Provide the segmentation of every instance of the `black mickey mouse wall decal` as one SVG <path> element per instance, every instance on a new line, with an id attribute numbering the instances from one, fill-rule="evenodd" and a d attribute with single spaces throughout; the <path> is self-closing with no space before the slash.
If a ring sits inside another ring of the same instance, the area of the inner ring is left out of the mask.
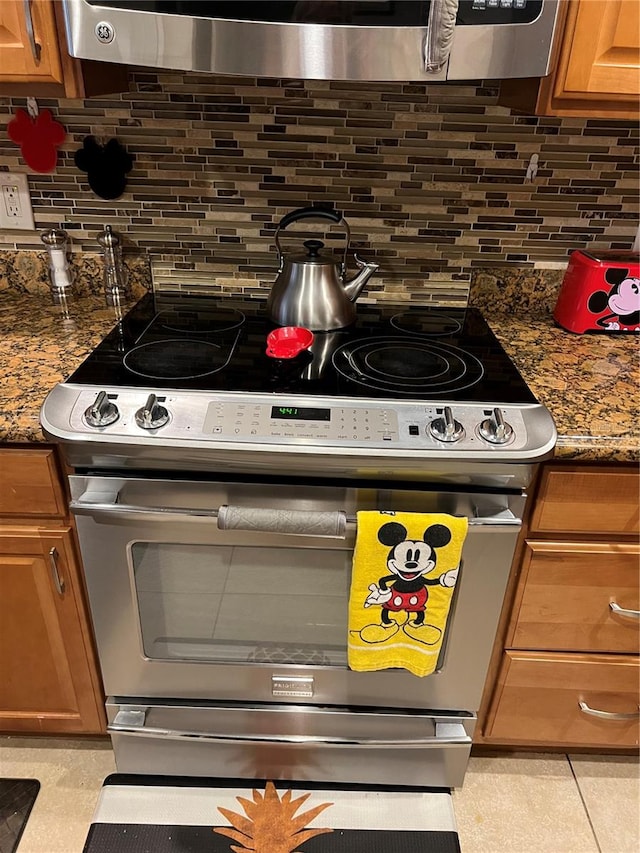
<path id="1" fill-rule="evenodd" d="M 83 147 L 75 153 L 74 160 L 77 167 L 88 174 L 88 181 L 91 188 L 98 196 L 104 199 L 115 199 L 121 196 L 126 186 L 126 175 L 131 169 L 133 165 L 133 158 L 116 139 L 111 139 L 104 145 L 99 144 L 94 137 L 88 136 L 83 141 Z"/>
<path id="2" fill-rule="evenodd" d="M 610 269 L 606 271 L 605 280 L 611 287 L 608 291 L 604 290 L 596 291 L 589 297 L 588 308 L 591 313 L 598 314 L 606 310 L 612 312 L 596 320 L 597 325 L 605 329 L 618 329 L 622 326 L 637 327 L 640 322 L 640 278 L 629 277 L 629 269 Z"/>

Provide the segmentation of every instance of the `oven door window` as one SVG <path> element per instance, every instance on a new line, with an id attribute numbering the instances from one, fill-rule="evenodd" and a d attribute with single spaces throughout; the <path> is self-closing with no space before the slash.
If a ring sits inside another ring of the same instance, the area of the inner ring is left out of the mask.
<path id="1" fill-rule="evenodd" d="M 347 606 L 352 554 L 350 550 L 202 545 L 137 541 L 130 546 L 130 567 L 136 598 L 141 643 L 144 654 L 148 659 L 239 663 L 252 662 L 346 667 Z"/>

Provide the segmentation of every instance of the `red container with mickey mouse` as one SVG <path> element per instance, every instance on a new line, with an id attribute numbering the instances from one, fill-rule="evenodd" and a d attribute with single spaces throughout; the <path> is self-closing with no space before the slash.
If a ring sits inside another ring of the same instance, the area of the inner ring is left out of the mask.
<path id="1" fill-rule="evenodd" d="M 589 331 L 608 332 L 640 332 L 640 252 L 608 250 L 597 252 L 579 250 L 571 253 L 553 315 L 557 323 L 569 331 L 581 334 Z"/>

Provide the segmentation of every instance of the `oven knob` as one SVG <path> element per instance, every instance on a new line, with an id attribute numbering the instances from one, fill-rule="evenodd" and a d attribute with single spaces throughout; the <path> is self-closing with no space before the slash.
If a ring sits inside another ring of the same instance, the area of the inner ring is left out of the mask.
<path id="1" fill-rule="evenodd" d="M 135 414 L 135 420 L 138 426 L 147 430 L 160 428 L 166 424 L 169 420 L 169 414 L 166 408 L 157 402 L 157 398 L 155 394 L 150 394 L 146 402 L 145 406 L 137 410 Z"/>
<path id="2" fill-rule="evenodd" d="M 510 441 L 513 436 L 513 428 L 504 420 L 502 412 L 499 408 L 494 408 L 491 417 L 483 420 L 479 427 L 479 435 L 486 441 L 492 444 L 504 444 Z"/>
<path id="3" fill-rule="evenodd" d="M 454 419 L 451 408 L 446 406 L 444 409 L 444 416 L 433 420 L 429 425 L 429 430 L 432 436 L 440 441 L 449 442 L 454 442 L 460 440 L 464 435 L 465 431 L 461 423 Z"/>
<path id="4" fill-rule="evenodd" d="M 92 406 L 86 409 L 84 413 L 84 420 L 89 426 L 97 428 L 107 426 L 115 422 L 119 417 L 119 412 L 116 406 L 108 397 L 106 391 L 101 391 L 97 396 Z"/>

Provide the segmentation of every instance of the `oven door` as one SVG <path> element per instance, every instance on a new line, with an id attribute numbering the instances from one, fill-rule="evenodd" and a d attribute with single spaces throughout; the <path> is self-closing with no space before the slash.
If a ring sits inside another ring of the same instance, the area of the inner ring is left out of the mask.
<path id="1" fill-rule="evenodd" d="M 70 481 L 97 645 L 106 692 L 115 696 L 253 702 L 293 701 L 302 704 L 475 711 L 478 707 L 521 519 L 524 496 L 417 490 L 406 487 L 371 488 L 370 484 L 302 485 L 280 482 L 257 483 L 132 479 L 96 476 L 71 476 Z M 436 673 L 421 679 L 401 669 L 363 673 L 350 671 L 347 665 L 347 611 L 356 511 L 366 508 L 466 515 L 470 522 L 458 580 Z M 345 513 L 347 525 L 329 536 L 298 527 L 293 534 L 267 530 L 219 529 L 216 516 L 219 506 L 261 509 L 297 509 L 309 513 Z"/>

